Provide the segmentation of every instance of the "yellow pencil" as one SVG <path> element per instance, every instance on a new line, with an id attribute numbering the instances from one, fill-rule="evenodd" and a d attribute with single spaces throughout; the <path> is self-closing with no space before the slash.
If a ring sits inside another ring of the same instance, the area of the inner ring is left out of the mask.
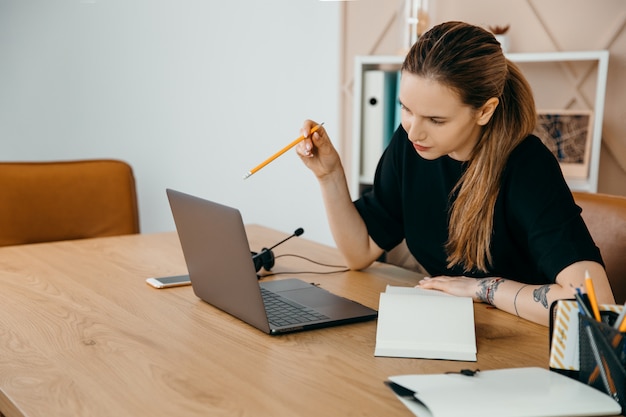
<path id="1" fill-rule="evenodd" d="M 253 168 L 244 175 L 243 179 L 246 179 L 264 167 L 287 151 L 295 146 L 300 142 L 306 138 L 304 136 L 300 136 L 292 142 L 282 149 L 270 157 L 260 164 Z M 311 129 L 310 134 L 311 134 L 318 130 L 324 123 L 320 123 Z"/>
<path id="2" fill-rule="evenodd" d="M 594 316 L 597 321 L 601 321 L 601 318 L 599 310 L 593 282 L 588 272 L 589 271 L 585 271 L 585 285 L 588 297 L 590 303 L 592 308 L 592 312 Z"/>

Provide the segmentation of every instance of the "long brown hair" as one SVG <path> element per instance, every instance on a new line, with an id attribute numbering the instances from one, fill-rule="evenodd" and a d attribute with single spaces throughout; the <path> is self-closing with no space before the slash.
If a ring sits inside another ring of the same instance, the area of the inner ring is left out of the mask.
<path id="1" fill-rule="evenodd" d="M 446 244 L 448 267 L 462 265 L 466 272 L 475 269 L 486 272 L 492 261 L 490 246 L 493 227 L 494 208 L 500 189 L 500 181 L 509 155 L 518 144 L 533 131 L 536 121 L 535 105 L 531 88 L 517 66 L 505 58 L 499 43 L 491 33 L 479 27 L 461 22 L 447 22 L 434 27 L 419 38 L 406 56 L 401 70 L 445 84 L 457 93 L 463 103 L 478 110 L 491 98 L 499 98 L 499 103 L 489 122 L 483 127 L 478 141 L 467 163 L 467 168 L 450 195 L 458 194 L 452 205 L 449 220 L 449 236 Z"/>

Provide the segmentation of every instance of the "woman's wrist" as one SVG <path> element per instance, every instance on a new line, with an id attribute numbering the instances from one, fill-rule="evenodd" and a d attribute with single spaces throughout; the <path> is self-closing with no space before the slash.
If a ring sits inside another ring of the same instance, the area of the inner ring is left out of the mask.
<path id="1" fill-rule="evenodd" d="M 321 186 L 326 186 L 333 185 L 337 188 L 343 187 L 344 185 L 347 186 L 347 179 L 341 163 L 339 163 L 334 169 L 321 175 L 317 176 L 318 181 Z"/>
<path id="2" fill-rule="evenodd" d="M 476 296 L 479 301 L 492 305 L 494 305 L 495 294 L 500 284 L 505 281 L 503 278 L 485 278 L 479 280 L 478 285 L 478 289 L 476 293 Z"/>

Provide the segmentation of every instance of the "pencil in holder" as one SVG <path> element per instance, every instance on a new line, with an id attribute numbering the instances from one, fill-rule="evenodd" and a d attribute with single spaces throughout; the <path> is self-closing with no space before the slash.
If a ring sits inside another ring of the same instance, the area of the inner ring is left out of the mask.
<path id="1" fill-rule="evenodd" d="M 604 321 L 600 322 L 585 315 L 579 315 L 579 351 L 580 367 L 579 380 L 607 394 L 617 401 L 622 408 L 622 413 L 626 412 L 626 333 L 621 333 L 610 324 L 610 319 L 604 316 Z"/>

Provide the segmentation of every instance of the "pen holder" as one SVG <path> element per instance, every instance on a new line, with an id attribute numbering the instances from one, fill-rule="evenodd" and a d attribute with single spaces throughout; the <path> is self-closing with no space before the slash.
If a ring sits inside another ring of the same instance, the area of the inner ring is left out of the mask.
<path id="1" fill-rule="evenodd" d="M 579 314 L 579 351 L 580 367 L 579 380 L 613 397 L 622 407 L 622 413 L 626 412 L 626 333 L 621 333 L 611 325 L 611 318 L 603 313 L 603 320 L 607 321 L 600 322 L 592 318 Z"/>

